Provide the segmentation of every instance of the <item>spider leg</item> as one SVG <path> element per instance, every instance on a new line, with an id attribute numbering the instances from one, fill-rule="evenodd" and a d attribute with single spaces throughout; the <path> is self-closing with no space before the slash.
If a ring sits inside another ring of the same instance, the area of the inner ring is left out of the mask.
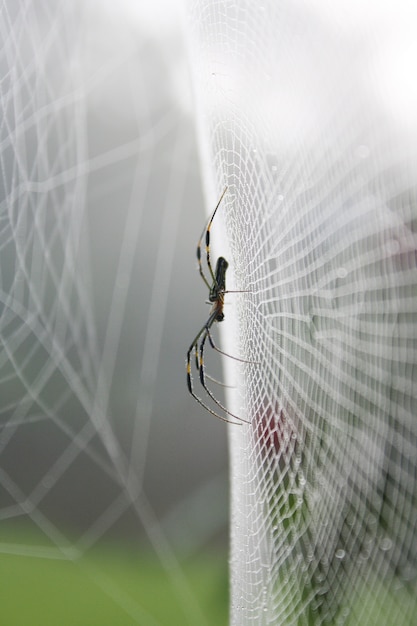
<path id="1" fill-rule="evenodd" d="M 199 369 L 198 354 L 198 340 L 202 334 L 206 332 L 206 327 L 203 327 L 197 335 L 190 346 L 187 352 L 186 366 L 187 378 L 187 383 L 188 389 L 190 393 L 197 402 L 205 409 L 210 413 L 219 419 L 227 423 L 238 425 L 241 425 L 241 421 L 237 422 L 232 420 L 230 420 L 216 412 L 205 403 L 203 401 L 195 392 L 193 386 L 191 372 L 191 359 L 194 351 L 196 357 L 197 365 L 197 369 Z"/>
<path id="2" fill-rule="evenodd" d="M 219 353 L 223 355 L 243 363 L 257 364 L 261 364 L 260 363 L 259 361 L 255 361 L 247 360 L 231 355 L 223 351 L 215 345 L 215 344 L 209 329 L 207 329 L 207 334 L 211 347 Z"/>
<path id="3" fill-rule="evenodd" d="M 206 340 L 210 335 L 209 329 L 216 317 L 211 316 L 200 336 L 203 335 L 200 344 L 200 351 L 199 368 L 200 380 L 201 384 L 208 395 L 217 406 L 223 411 L 227 414 L 241 422 L 250 423 L 249 421 L 242 418 L 236 415 L 230 411 L 219 402 L 214 395 L 207 386 L 205 380 L 204 352 L 204 348 Z"/>
<path id="4" fill-rule="evenodd" d="M 205 243 L 207 264 L 211 277 L 212 283 L 214 283 L 216 279 L 211 265 L 210 254 L 210 231 L 212 222 L 219 206 L 227 190 L 226 186 L 209 220 L 202 233 L 198 242 L 196 251 L 198 264 L 199 272 L 201 276 L 210 291 L 211 285 L 204 273 L 202 268 L 201 257 L 201 245 L 204 238 L 205 238 Z"/>
<path id="5" fill-rule="evenodd" d="M 202 374 L 202 368 L 204 368 L 204 363 L 203 358 L 200 353 L 200 358 L 198 361 L 198 353 L 195 352 L 198 348 L 198 342 L 201 336 L 203 336 L 202 343 L 204 352 L 204 343 L 207 336 L 208 330 L 217 317 L 212 312 L 205 326 L 198 333 L 191 344 L 187 352 L 186 366 L 187 378 L 187 384 L 189 392 L 200 405 L 213 415 L 224 422 L 239 425 L 243 422 L 248 422 L 228 411 L 214 396 L 207 387 L 205 383 L 204 370 Z M 219 408 L 227 414 L 240 421 L 230 420 L 216 412 L 205 403 L 194 391 L 191 372 L 191 360 L 194 352 L 195 354 L 201 382 L 204 388 L 209 396 Z"/>
<path id="6" fill-rule="evenodd" d="M 234 386 L 230 385 L 228 385 L 207 374 L 205 374 L 205 378 L 208 379 L 216 384 L 221 386 L 225 388 L 234 388 Z M 197 371 L 200 369 L 199 359 L 198 352 L 198 343 L 195 343 L 193 349 L 195 360 L 195 364 Z"/>
<path id="7" fill-rule="evenodd" d="M 206 410 L 217 418 L 227 423 L 237 425 L 241 425 L 241 422 L 230 420 L 216 412 L 212 409 L 205 403 L 201 399 L 194 391 L 192 382 L 191 371 L 191 355 L 194 348 L 194 342 L 190 347 L 187 353 L 187 362 L 186 366 L 187 374 L 187 381 L 188 389 L 193 398 Z"/>
<path id="8" fill-rule="evenodd" d="M 198 348 L 198 343 L 197 340 L 193 347 L 193 353 L 194 351 L 196 369 L 198 370 L 199 368 Z"/>
<path id="9" fill-rule="evenodd" d="M 225 388 L 229 388 L 232 389 L 237 388 L 233 385 L 228 385 L 205 373 L 204 375 L 206 380 L 207 379 L 216 384 Z"/>

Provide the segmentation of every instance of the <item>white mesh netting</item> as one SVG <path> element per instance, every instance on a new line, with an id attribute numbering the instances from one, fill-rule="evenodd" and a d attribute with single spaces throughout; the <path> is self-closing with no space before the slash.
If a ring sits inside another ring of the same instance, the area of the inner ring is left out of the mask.
<path id="1" fill-rule="evenodd" d="M 417 423 L 416 415 L 417 293 L 416 251 L 417 247 L 417 95 L 414 76 L 417 57 L 415 38 L 416 13 L 410 3 L 354 3 L 263 1 L 232 2 L 189 1 L 187 29 L 197 105 L 204 174 L 211 190 L 211 208 L 226 183 L 229 188 L 221 211 L 226 225 L 235 288 L 248 293 L 228 296 L 227 316 L 235 319 L 235 337 L 222 337 L 229 352 L 259 363 L 241 366 L 225 358 L 231 384 L 239 381 L 239 393 L 230 392 L 229 406 L 236 414 L 251 418 L 252 426 L 230 427 L 232 475 L 231 623 L 236 624 L 315 624 L 410 625 L 416 623 Z"/>

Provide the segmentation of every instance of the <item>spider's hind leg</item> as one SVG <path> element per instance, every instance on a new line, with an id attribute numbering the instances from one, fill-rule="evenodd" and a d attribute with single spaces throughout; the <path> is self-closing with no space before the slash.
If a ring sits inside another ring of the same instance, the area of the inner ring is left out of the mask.
<path id="1" fill-rule="evenodd" d="M 255 364 L 259 364 L 260 362 L 259 361 L 255 361 L 243 359 L 227 353 L 222 350 L 215 344 L 209 329 L 207 329 L 207 334 L 209 341 L 211 347 L 219 353 L 230 358 L 243 363 Z"/>
<path id="2" fill-rule="evenodd" d="M 207 337 L 211 338 L 210 335 L 209 328 L 206 327 L 206 332 L 203 334 L 200 345 L 199 364 L 200 383 L 208 395 L 217 406 L 223 411 L 227 414 L 241 422 L 250 423 L 249 421 L 240 417 L 236 415 L 230 411 L 219 401 L 217 399 L 207 386 L 205 379 L 204 352 L 204 348 Z"/>
<path id="3" fill-rule="evenodd" d="M 226 417 L 221 415 L 215 411 L 206 404 L 201 399 L 195 392 L 193 386 L 191 371 L 191 365 L 192 353 L 196 348 L 196 342 L 200 335 L 196 339 L 191 345 L 187 353 L 186 365 L 187 379 L 187 386 L 190 393 L 197 402 L 206 410 L 211 414 L 224 422 L 236 425 L 241 425 L 243 420 L 232 414 L 224 409 L 224 411 L 237 419 L 239 421 L 234 421 Z"/>

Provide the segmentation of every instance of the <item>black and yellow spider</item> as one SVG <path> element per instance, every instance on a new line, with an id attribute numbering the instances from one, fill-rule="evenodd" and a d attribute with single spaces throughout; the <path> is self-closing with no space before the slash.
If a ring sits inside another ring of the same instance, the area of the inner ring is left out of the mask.
<path id="1" fill-rule="evenodd" d="M 210 257 L 210 229 L 216 213 L 227 190 L 226 186 L 209 220 L 202 233 L 197 245 L 197 256 L 199 272 L 209 291 L 209 302 L 212 306 L 208 319 L 196 336 L 188 349 L 186 365 L 188 390 L 197 402 L 213 415 L 228 423 L 239 424 L 247 421 L 232 413 L 217 400 L 206 384 L 204 360 L 204 350 L 207 337 L 212 348 L 221 354 L 235 359 L 239 361 L 247 362 L 227 354 L 215 346 L 210 330 L 215 322 L 220 322 L 224 320 L 224 296 L 227 292 L 225 279 L 228 263 L 224 257 L 220 256 L 217 260 L 214 273 L 212 267 Z M 196 368 L 199 374 L 200 383 L 210 398 L 224 413 L 240 421 L 236 422 L 221 415 L 208 406 L 194 391 L 191 372 L 191 362 L 194 352 Z M 205 235 L 206 260 L 211 280 L 211 284 L 204 274 L 201 259 L 201 245 Z"/>

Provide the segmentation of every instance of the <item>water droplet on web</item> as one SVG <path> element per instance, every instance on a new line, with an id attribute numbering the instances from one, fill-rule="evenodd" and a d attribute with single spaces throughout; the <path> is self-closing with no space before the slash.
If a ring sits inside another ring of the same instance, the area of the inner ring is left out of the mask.
<path id="1" fill-rule="evenodd" d="M 386 538 L 383 538 L 380 544 L 380 549 L 384 551 L 387 551 L 391 549 L 393 544 L 391 539 L 388 537 L 384 537 Z"/>

